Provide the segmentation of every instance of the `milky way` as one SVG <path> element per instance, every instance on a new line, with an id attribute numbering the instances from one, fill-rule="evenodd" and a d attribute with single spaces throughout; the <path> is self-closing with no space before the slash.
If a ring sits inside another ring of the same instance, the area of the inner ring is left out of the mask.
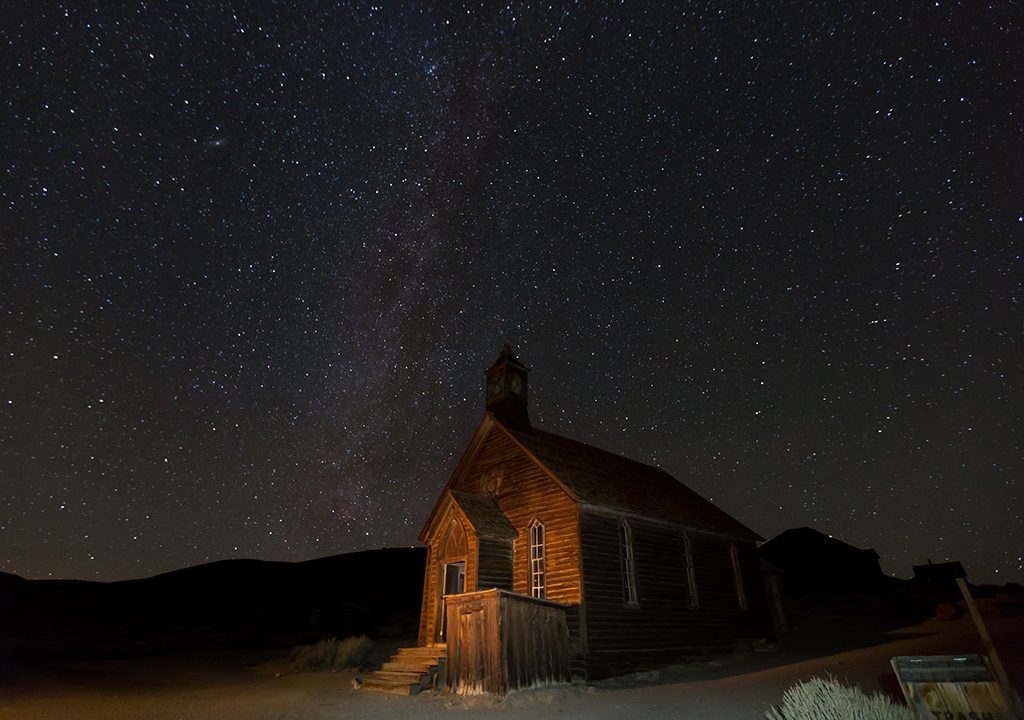
<path id="1" fill-rule="evenodd" d="M 925 559 L 961 559 L 974 581 L 1024 580 L 1024 385 L 1021 308 L 1024 234 L 1024 13 L 1018 5 L 783 3 L 480 5 L 459 8 L 275 3 L 138 3 L 125 9 L 42 2 L 9 11 L 0 28 L 0 244 L 0 570 L 36 577 L 126 578 L 232 556 L 295 560 L 365 548 L 411 544 L 483 412 L 483 374 L 507 336 L 531 367 L 531 413 L 536 425 L 663 467 L 764 535 L 806 524 L 880 553 L 885 570 L 903 576 Z"/>

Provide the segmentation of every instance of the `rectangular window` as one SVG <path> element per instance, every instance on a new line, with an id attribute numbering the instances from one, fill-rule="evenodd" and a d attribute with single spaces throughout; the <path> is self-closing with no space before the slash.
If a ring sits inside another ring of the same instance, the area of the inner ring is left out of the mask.
<path id="1" fill-rule="evenodd" d="M 693 559 L 692 544 L 689 534 L 684 533 L 683 538 L 685 569 L 688 588 L 689 600 L 689 607 L 694 608 L 699 608 L 699 600 L 696 577 L 696 573 Z"/>
<path id="2" fill-rule="evenodd" d="M 533 598 L 545 598 L 545 539 L 544 535 L 545 531 L 543 524 L 536 520 L 530 527 L 530 593 Z"/>
<path id="3" fill-rule="evenodd" d="M 620 537 L 622 557 L 624 600 L 627 605 L 638 605 L 638 598 L 636 576 L 636 571 L 632 531 L 628 523 L 624 521 L 620 523 Z"/>
<path id="4" fill-rule="evenodd" d="M 739 560 L 738 551 L 734 544 L 730 544 L 729 548 L 730 560 L 732 568 L 737 597 L 740 608 L 747 609 L 747 603 Z"/>

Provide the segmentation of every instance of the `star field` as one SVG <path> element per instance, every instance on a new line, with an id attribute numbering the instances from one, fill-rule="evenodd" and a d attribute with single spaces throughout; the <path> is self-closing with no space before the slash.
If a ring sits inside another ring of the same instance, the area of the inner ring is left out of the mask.
<path id="1" fill-rule="evenodd" d="M 884 570 L 903 577 L 926 559 L 961 559 L 974 581 L 1024 581 L 1024 320 L 1021 313 L 1024 236 L 1024 11 L 1017 3 L 884 5 L 789 3 L 442 5 L 293 4 L 252 3 L 25 4 L 0 24 L 0 569 L 30 577 L 128 578 L 233 556 L 296 560 L 358 549 L 411 544 L 483 412 L 483 374 L 507 336 L 531 368 L 531 419 L 542 428 L 659 465 L 767 537 L 804 524 L 880 552 Z"/>

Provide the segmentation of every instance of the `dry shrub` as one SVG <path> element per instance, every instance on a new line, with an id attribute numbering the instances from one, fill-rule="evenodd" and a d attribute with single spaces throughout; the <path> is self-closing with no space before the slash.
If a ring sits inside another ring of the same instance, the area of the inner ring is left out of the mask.
<path id="1" fill-rule="evenodd" d="M 295 646 L 289 654 L 289 659 L 295 672 L 315 670 L 337 670 L 349 667 L 357 667 L 365 662 L 372 647 L 372 641 L 365 635 L 344 638 L 341 642 L 336 638 L 325 639 L 314 645 Z"/>
<path id="2" fill-rule="evenodd" d="M 858 688 L 846 686 L 832 678 L 816 678 L 795 684 L 784 693 L 782 703 L 779 708 L 773 706 L 766 714 L 767 720 L 914 720 L 915 716 L 910 708 L 894 704 L 886 697 L 880 694 L 868 695 Z"/>

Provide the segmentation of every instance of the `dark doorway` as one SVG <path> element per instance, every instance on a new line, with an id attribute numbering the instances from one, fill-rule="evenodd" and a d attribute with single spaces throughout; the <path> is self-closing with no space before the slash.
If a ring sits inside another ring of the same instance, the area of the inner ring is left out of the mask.
<path id="1" fill-rule="evenodd" d="M 464 594 L 465 590 L 465 561 L 448 563 L 445 568 L 445 572 L 444 595 Z"/>

